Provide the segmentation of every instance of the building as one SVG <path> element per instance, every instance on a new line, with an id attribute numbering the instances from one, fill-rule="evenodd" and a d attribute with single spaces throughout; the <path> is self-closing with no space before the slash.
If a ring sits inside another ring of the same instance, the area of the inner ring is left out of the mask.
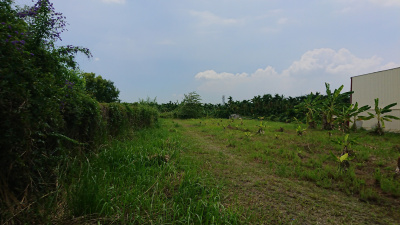
<path id="1" fill-rule="evenodd" d="M 359 107 L 366 105 L 372 106 L 369 112 L 375 114 L 374 105 L 374 99 L 379 98 L 379 108 L 382 108 L 392 103 L 397 103 L 397 105 L 391 108 L 393 111 L 387 114 L 400 117 L 400 67 L 387 70 L 352 77 L 351 78 L 351 91 L 354 91 L 351 97 L 351 103 L 356 104 L 354 103 L 358 102 Z M 385 131 L 400 132 L 400 120 L 392 120 L 392 122 L 385 121 Z M 376 127 L 377 119 L 370 119 L 372 120 L 359 122 L 365 129 L 370 129 Z M 361 115 L 368 115 L 365 112 Z"/>

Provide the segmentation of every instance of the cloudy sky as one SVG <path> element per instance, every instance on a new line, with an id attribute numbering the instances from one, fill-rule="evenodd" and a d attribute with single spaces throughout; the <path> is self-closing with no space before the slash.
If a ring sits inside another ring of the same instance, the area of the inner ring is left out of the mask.
<path id="1" fill-rule="evenodd" d="M 64 13 L 69 24 L 67 32 L 63 33 L 62 45 L 72 44 L 78 46 L 88 47 L 93 53 L 93 59 L 77 58 L 81 69 L 86 72 L 91 72 L 113 81 L 120 91 L 120 100 L 127 102 L 134 102 L 149 97 L 161 103 L 171 101 L 182 100 L 183 94 L 195 91 L 202 96 L 203 102 L 220 103 L 223 95 L 232 96 L 234 100 L 250 99 L 254 96 L 268 94 L 281 94 L 294 97 L 317 91 L 324 92 L 325 82 L 330 83 L 332 88 L 336 88 L 343 84 L 346 90 L 350 90 L 350 77 L 400 66 L 400 0 L 208 0 L 53 0 L 56 11 Z M 15 0 L 19 4 L 32 4 L 30 0 Z"/>

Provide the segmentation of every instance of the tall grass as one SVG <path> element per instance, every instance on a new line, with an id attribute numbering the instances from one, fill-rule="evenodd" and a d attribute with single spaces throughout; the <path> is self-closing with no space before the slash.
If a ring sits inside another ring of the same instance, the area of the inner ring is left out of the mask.
<path id="1" fill-rule="evenodd" d="M 158 128 L 152 128 L 136 132 L 133 139 L 122 141 L 114 141 L 96 155 L 87 159 L 83 164 L 76 164 L 70 173 L 66 188 L 66 208 L 68 213 L 67 218 L 73 222 L 82 222 L 90 220 L 98 221 L 135 224 L 238 224 L 238 216 L 223 207 L 220 203 L 219 188 L 205 176 L 198 173 L 188 161 L 180 157 L 180 153 L 187 150 L 187 144 L 182 142 L 181 135 L 175 128 L 162 125 Z"/>

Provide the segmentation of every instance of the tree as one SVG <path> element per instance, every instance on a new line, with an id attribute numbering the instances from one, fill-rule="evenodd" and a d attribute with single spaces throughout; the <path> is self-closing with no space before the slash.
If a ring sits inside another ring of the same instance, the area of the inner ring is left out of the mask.
<path id="1" fill-rule="evenodd" d="M 103 79 L 100 75 L 96 77 L 97 76 L 93 73 L 84 73 L 83 75 L 86 82 L 86 92 L 95 99 L 100 102 L 110 103 L 111 102 L 116 102 L 120 100 L 118 99 L 120 91 L 115 87 L 113 82 L 109 80 Z"/>
<path id="2" fill-rule="evenodd" d="M 182 102 L 178 109 L 178 117 L 183 119 L 192 118 L 197 118 L 201 117 L 202 113 L 202 108 L 201 99 L 200 95 L 195 92 L 190 92 L 189 94 L 185 94 Z"/>

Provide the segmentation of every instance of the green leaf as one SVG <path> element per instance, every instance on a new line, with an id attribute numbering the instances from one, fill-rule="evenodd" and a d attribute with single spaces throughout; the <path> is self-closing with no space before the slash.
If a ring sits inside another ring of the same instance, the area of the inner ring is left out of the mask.
<path id="1" fill-rule="evenodd" d="M 375 101 L 375 110 L 376 114 L 380 114 L 380 111 L 378 106 L 379 104 L 379 98 L 377 98 L 373 101 Z"/>
<path id="2" fill-rule="evenodd" d="M 396 120 L 400 120 L 400 118 L 392 115 L 385 115 L 384 118 L 388 118 Z"/>
<path id="3" fill-rule="evenodd" d="M 342 162 L 346 160 L 348 160 L 348 153 L 347 153 L 343 155 L 339 158 L 340 162 Z"/>
<path id="4" fill-rule="evenodd" d="M 387 110 L 396 105 L 397 105 L 397 103 L 394 103 L 390 104 L 384 107 L 383 110 Z"/>
<path id="5" fill-rule="evenodd" d="M 339 158 L 331 152 L 330 153 L 331 157 L 336 161 L 339 161 Z"/>
<path id="6" fill-rule="evenodd" d="M 329 98 L 330 95 L 331 96 L 330 84 L 329 83 L 325 83 L 326 88 L 326 92 Z"/>

